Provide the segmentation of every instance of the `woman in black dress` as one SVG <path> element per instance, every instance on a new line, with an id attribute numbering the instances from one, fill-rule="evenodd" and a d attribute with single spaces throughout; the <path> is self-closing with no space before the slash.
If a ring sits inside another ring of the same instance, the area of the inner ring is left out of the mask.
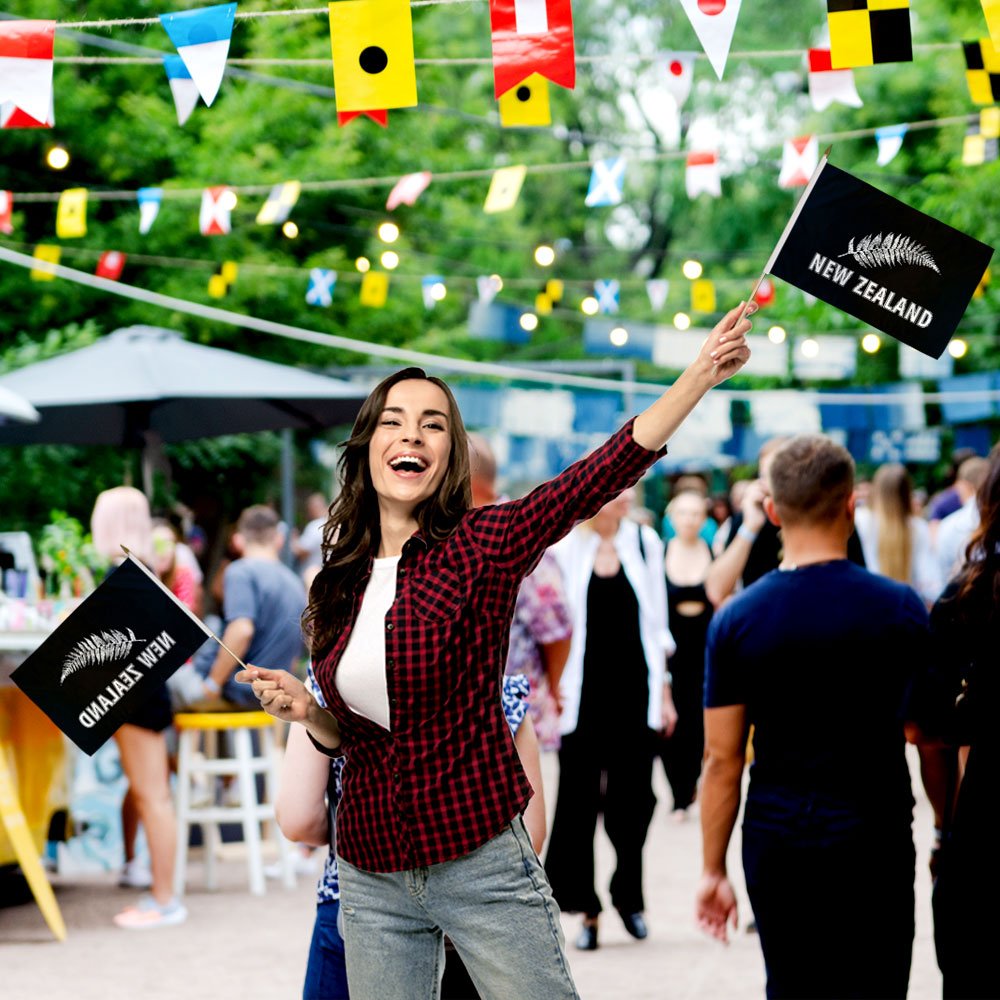
<path id="1" fill-rule="evenodd" d="M 705 646 L 708 627 L 713 613 L 713 607 L 705 591 L 704 583 L 712 558 L 711 548 L 699 535 L 707 515 L 705 501 L 698 492 L 684 490 L 670 501 L 668 512 L 676 533 L 667 543 L 665 562 L 670 630 L 677 647 L 669 661 L 673 696 L 678 715 L 677 725 L 671 734 L 661 738 L 659 752 L 673 796 L 673 815 L 679 822 L 686 818 L 687 810 L 695 800 L 704 749 L 703 698 Z"/>

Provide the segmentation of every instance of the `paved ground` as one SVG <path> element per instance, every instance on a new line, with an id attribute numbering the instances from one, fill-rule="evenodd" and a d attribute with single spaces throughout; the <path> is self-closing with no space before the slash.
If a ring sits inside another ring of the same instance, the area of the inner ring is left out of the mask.
<path id="1" fill-rule="evenodd" d="M 272 885 L 266 898 L 252 897 L 246 890 L 245 869 L 235 852 L 222 866 L 222 890 L 211 893 L 199 889 L 200 864 L 191 865 L 190 918 L 183 926 L 149 933 L 125 933 L 111 925 L 111 918 L 131 897 L 115 887 L 110 876 L 83 883 L 57 882 L 57 893 L 70 933 L 64 945 L 53 941 L 33 904 L 0 908 L 0 996 L 7 1000 L 154 1000 L 183 997 L 193 1000 L 286 1000 L 299 996 L 312 919 L 312 890 L 304 880 L 293 892 Z M 647 916 L 652 931 L 647 942 L 636 942 L 627 936 L 613 911 L 602 920 L 600 950 L 587 954 L 568 949 L 578 987 L 587 1000 L 623 1000 L 717 998 L 759 1000 L 763 995 L 763 967 L 756 937 L 742 930 L 727 948 L 700 936 L 692 924 L 692 899 L 700 868 L 700 841 L 697 821 L 675 824 L 668 813 L 669 796 L 658 772 L 657 793 L 660 800 L 646 848 Z M 912 1000 L 929 1000 L 940 996 L 940 979 L 934 962 L 926 865 L 931 828 L 929 808 L 919 793 L 915 825 L 918 853 L 917 933 L 910 992 Z M 611 873 L 609 848 L 602 838 L 599 848 L 599 872 L 604 885 Z M 578 930 L 578 917 L 563 918 L 570 942 Z M 546 761 L 547 786 L 554 789 L 555 763 Z M 734 846 L 731 868 L 738 873 L 738 841 Z M 750 917 L 745 900 L 741 908 L 741 924 Z M 515 985 L 509 1000 L 519 1000 Z"/>

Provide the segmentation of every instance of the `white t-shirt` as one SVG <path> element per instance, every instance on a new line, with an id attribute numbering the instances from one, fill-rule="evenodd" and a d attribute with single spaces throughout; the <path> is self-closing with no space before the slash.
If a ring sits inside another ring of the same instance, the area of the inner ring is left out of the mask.
<path id="1" fill-rule="evenodd" d="M 399 556 L 374 559 L 372 573 L 366 588 L 359 614 L 336 672 L 336 685 L 341 696 L 352 711 L 364 716 L 387 730 L 391 728 L 390 721 L 385 658 L 385 616 L 395 599 Z"/>

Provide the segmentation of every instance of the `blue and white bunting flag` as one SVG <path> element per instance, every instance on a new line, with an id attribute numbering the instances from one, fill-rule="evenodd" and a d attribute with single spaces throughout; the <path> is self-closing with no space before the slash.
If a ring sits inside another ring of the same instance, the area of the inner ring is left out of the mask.
<path id="1" fill-rule="evenodd" d="M 893 160 L 900 150 L 905 136 L 908 130 L 908 124 L 897 124 L 876 129 L 875 134 L 878 150 L 877 164 L 884 167 Z"/>
<path id="2" fill-rule="evenodd" d="M 178 124 L 183 126 L 190 116 L 198 102 L 199 94 L 198 88 L 191 76 L 182 58 L 177 55 L 164 55 L 163 60 L 164 66 L 174 101 Z"/>
<path id="3" fill-rule="evenodd" d="M 306 303 L 314 306 L 329 307 L 332 303 L 332 297 L 337 278 L 337 272 L 329 269 L 313 268 L 309 274 L 309 284 L 305 298 Z"/>
<path id="4" fill-rule="evenodd" d="M 158 214 L 164 189 L 156 187 L 144 187 L 137 190 L 137 199 L 140 210 L 139 234 L 148 234 Z"/>
<path id="5" fill-rule="evenodd" d="M 429 310 L 434 308 L 438 301 L 444 298 L 446 293 L 446 289 L 443 276 L 438 275 L 427 275 L 422 278 L 421 283 L 423 302 L 425 308 Z"/>
<path id="6" fill-rule="evenodd" d="M 599 279 L 594 282 L 594 293 L 598 301 L 599 311 L 604 314 L 619 313 L 620 283 L 617 279 Z"/>
<path id="7" fill-rule="evenodd" d="M 187 11 L 160 15 L 160 21 L 184 62 L 206 105 L 211 105 L 216 97 L 224 75 L 236 11 L 236 2 Z"/>
<path id="8" fill-rule="evenodd" d="M 596 161 L 594 164 L 585 201 L 586 207 L 608 206 L 620 204 L 622 200 L 626 161 L 622 156 Z"/>

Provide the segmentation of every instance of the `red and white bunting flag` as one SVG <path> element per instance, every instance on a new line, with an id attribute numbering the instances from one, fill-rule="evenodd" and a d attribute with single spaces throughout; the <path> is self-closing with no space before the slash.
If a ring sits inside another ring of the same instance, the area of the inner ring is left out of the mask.
<path id="1" fill-rule="evenodd" d="M 787 189 L 807 185 L 818 164 L 819 159 L 818 140 L 815 136 L 807 135 L 788 140 L 784 143 L 781 168 L 778 181 L 779 187 Z"/>
<path id="2" fill-rule="evenodd" d="M 742 0 L 681 0 L 681 3 L 718 78 L 722 79 L 741 5 Z"/>
<path id="3" fill-rule="evenodd" d="M 52 128 L 54 124 L 54 113 L 51 109 L 45 119 L 40 121 L 32 117 L 11 102 L 0 103 L 0 129 L 19 129 Z"/>
<path id="4" fill-rule="evenodd" d="M 103 252 L 100 257 L 95 272 L 97 276 L 105 278 L 109 280 L 118 280 L 123 272 L 126 260 L 126 255 L 119 251 L 113 250 Z"/>
<path id="5" fill-rule="evenodd" d="M 202 199 L 199 217 L 199 227 L 202 235 L 220 235 L 229 234 L 231 227 L 231 189 L 225 185 L 204 189 Z"/>
<path id="6" fill-rule="evenodd" d="M 13 231 L 12 218 L 13 196 L 12 191 L 0 190 L 0 232 L 10 235 Z"/>
<path id="7" fill-rule="evenodd" d="M 693 199 L 702 193 L 706 193 L 713 197 L 721 197 L 721 176 L 717 154 L 713 152 L 691 152 L 687 158 L 686 165 L 685 184 L 688 197 Z"/>
<path id="8" fill-rule="evenodd" d="M 390 192 L 386 204 L 386 209 L 392 211 L 401 204 L 412 205 L 429 185 L 432 179 L 432 174 L 429 170 L 405 175 L 399 179 Z"/>
<path id="9" fill-rule="evenodd" d="M 53 101 L 53 53 L 55 21 L 43 20 L 0 20 L 0 105 L 9 102 L 37 123 L 46 123 Z M 24 127 L 15 125 L 8 125 L 4 127 Z"/>
<path id="10" fill-rule="evenodd" d="M 667 52 L 663 58 L 662 64 L 664 69 L 663 76 L 668 91 L 674 99 L 678 109 L 685 104 L 689 96 L 693 81 L 694 53 L 688 52 Z"/>
<path id="11" fill-rule="evenodd" d="M 570 89 L 575 88 L 575 52 L 571 0 L 490 0 L 493 62 L 496 100 L 535 73 L 557 85 Z"/>
<path id="12" fill-rule="evenodd" d="M 808 85 L 810 100 L 814 110 L 821 111 L 836 102 L 851 107 L 860 107 L 864 104 L 855 85 L 853 69 L 832 69 L 830 49 L 808 49 Z"/>

